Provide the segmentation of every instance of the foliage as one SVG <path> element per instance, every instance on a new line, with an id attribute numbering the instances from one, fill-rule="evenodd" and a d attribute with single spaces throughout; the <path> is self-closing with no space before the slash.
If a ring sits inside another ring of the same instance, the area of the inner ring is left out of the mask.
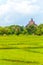
<path id="1" fill-rule="evenodd" d="M 26 27 L 29 34 L 35 34 L 36 30 L 37 27 L 35 25 L 31 25 Z"/>
<path id="2" fill-rule="evenodd" d="M 13 34 L 17 35 L 22 34 L 29 34 L 34 35 L 32 34 L 37 35 L 43 35 L 43 24 L 38 25 L 40 26 L 34 25 L 28 25 L 24 27 L 25 26 L 13 25 L 4 27 L 0 27 L 0 35 L 5 35 L 3 34 L 9 35 Z"/>

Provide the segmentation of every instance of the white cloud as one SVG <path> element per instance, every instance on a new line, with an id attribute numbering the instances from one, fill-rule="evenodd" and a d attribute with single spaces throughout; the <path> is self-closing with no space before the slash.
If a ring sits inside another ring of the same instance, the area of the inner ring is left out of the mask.
<path id="1" fill-rule="evenodd" d="M 33 5 L 32 3 L 34 3 L 38 0 L 31 0 L 33 1 L 29 0 L 21 0 L 23 1 L 17 0 L 19 1 L 15 0 L 6 0 L 6 3 L 2 5 L 0 5 L 0 16 L 6 14 L 4 13 L 12 12 L 16 13 L 15 12 L 23 14 L 28 14 L 37 13 L 40 9 L 41 8 L 37 5 Z"/>
<path id="2" fill-rule="evenodd" d="M 36 0 L 32 0 L 33 3 L 36 3 L 38 1 Z"/>
<path id="3" fill-rule="evenodd" d="M 3 15 L 9 11 L 9 7 L 6 3 L 6 5 L 1 5 L 0 8 L 0 16 Z"/>
<path id="4" fill-rule="evenodd" d="M 17 10 L 15 11 L 21 13 L 26 14 L 31 14 L 36 12 L 37 13 L 40 9 L 41 8 L 37 5 L 32 5 L 31 2 L 26 1 L 22 1 L 24 2 L 14 4 L 16 5 L 14 9 L 15 10 Z"/>
<path id="5" fill-rule="evenodd" d="M 17 23 L 18 24 L 19 23 L 19 24 L 22 24 L 22 23 L 25 24 L 24 21 L 27 21 L 27 19 L 25 19 L 27 17 L 28 18 L 30 17 L 30 18 L 33 17 L 34 18 L 34 15 L 37 18 L 37 16 L 39 21 L 41 21 L 39 19 L 41 19 L 42 17 L 39 16 L 42 15 L 43 12 L 43 7 L 42 6 L 43 6 L 43 0 L 41 1 L 41 0 L 0 0 L 0 25 L 9 25 L 9 24 L 14 24 L 14 23 L 16 24 Z M 39 17 L 40 17 L 40 18 Z"/>

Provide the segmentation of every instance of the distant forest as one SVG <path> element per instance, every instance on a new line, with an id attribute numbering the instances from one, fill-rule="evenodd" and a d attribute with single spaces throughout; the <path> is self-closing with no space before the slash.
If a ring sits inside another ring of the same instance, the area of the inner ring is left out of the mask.
<path id="1" fill-rule="evenodd" d="M 43 35 L 43 24 L 38 25 L 36 24 L 35 23 L 33 20 L 32 18 L 26 26 L 14 25 L 3 27 L 0 26 L 0 35 L 13 35 L 13 34 L 17 35 L 22 34 L 35 35 Z"/>

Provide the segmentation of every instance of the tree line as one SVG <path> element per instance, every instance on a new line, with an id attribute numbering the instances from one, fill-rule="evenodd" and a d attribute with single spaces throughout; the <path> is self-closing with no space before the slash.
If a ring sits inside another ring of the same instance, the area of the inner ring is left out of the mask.
<path id="1" fill-rule="evenodd" d="M 13 34 L 17 35 L 22 34 L 35 35 L 43 35 L 43 24 L 37 25 L 36 25 L 32 24 L 34 25 L 30 25 L 24 26 L 14 25 L 3 27 L 0 26 L 0 35 L 13 35 Z"/>

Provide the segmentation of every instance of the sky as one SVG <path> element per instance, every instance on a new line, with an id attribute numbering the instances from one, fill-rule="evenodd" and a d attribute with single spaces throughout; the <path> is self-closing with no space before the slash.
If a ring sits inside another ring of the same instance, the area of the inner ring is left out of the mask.
<path id="1" fill-rule="evenodd" d="M 39 24 L 43 24 L 43 0 L 0 0 L 0 26 L 5 26 L 12 25 L 16 24 L 14 25 L 24 25 L 24 26 L 28 24 L 26 23 L 30 23 L 29 22 L 32 17 L 33 19 L 35 22 L 35 23 L 39 25 Z"/>

